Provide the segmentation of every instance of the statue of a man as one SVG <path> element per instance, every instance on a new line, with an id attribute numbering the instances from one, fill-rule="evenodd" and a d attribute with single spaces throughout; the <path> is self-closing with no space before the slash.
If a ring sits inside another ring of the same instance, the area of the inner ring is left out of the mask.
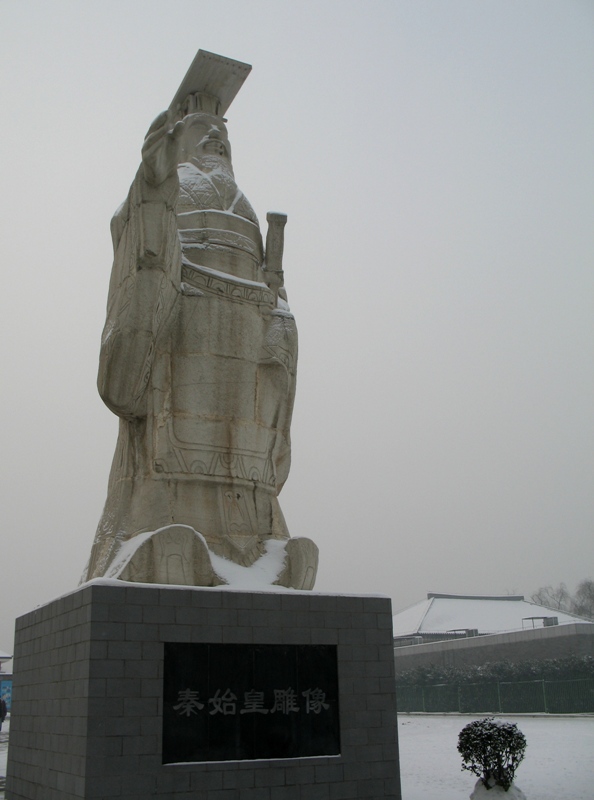
<path id="1" fill-rule="evenodd" d="M 120 432 L 109 481 L 108 496 L 84 579 L 105 576 L 134 581 L 209 586 L 232 582 L 243 568 L 262 575 L 262 582 L 308 589 L 313 586 L 317 567 L 317 547 L 307 538 L 290 539 L 277 497 L 288 475 L 290 460 L 290 425 L 295 391 L 297 332 L 282 284 L 282 229 L 286 216 L 269 213 L 266 259 L 257 217 L 235 182 L 224 113 L 249 71 L 249 66 L 200 51 L 169 111 L 161 114 L 151 125 L 142 148 L 142 162 L 126 200 L 112 220 L 114 259 L 101 351 L 98 384 L 102 399 L 120 419 Z"/>

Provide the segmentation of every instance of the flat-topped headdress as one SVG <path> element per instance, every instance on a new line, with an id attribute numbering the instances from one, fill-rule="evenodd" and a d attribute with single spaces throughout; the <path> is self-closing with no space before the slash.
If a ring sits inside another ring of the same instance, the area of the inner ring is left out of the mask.
<path id="1" fill-rule="evenodd" d="M 175 95 L 169 107 L 174 119 L 178 120 L 189 114 L 203 112 L 222 117 L 227 110 L 252 69 L 251 65 L 203 50 L 199 50 Z"/>

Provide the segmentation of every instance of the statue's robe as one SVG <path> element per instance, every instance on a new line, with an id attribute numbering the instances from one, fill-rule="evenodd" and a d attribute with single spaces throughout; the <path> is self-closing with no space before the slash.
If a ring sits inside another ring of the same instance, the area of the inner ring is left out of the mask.
<path id="1" fill-rule="evenodd" d="M 201 172 L 195 164 L 180 164 L 177 174 L 156 188 L 146 183 L 141 166 L 127 199 L 111 221 L 115 255 L 108 298 L 107 319 L 102 339 L 98 385 L 102 399 L 120 418 L 119 437 L 109 480 L 108 495 L 84 579 L 113 574 L 113 564 L 134 549 L 134 537 L 172 525 L 187 526 L 202 535 L 210 551 L 248 567 L 264 552 L 266 540 L 290 537 L 276 496 L 286 480 L 290 462 L 289 430 L 294 399 L 297 352 L 296 324 L 286 305 L 266 286 L 261 235 L 255 214 L 228 171 Z M 185 577 L 173 582 L 212 583 L 207 569 L 203 578 L 185 574 L 188 568 L 182 564 Z M 142 569 L 133 579 L 144 580 Z"/>

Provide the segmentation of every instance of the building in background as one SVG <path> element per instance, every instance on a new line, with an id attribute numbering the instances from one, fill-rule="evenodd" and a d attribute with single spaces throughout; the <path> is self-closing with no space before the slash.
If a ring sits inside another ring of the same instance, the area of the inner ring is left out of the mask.
<path id="1" fill-rule="evenodd" d="M 12 673 L 6 670 L 5 666 L 6 662 L 11 661 L 13 656 L 1 651 L 0 652 L 0 696 L 5 700 L 9 713 L 11 708 L 12 690 Z"/>
<path id="2" fill-rule="evenodd" d="M 525 600 L 523 596 L 470 596 L 428 593 L 427 599 L 394 615 L 393 620 L 396 667 L 397 672 L 420 666 L 461 666 L 505 660 L 513 662 L 534 659 L 558 658 L 570 655 L 594 655 L 594 623 L 569 613 L 550 609 Z"/>
<path id="3" fill-rule="evenodd" d="M 401 646 L 495 634 L 505 632 L 527 630 L 586 621 L 575 615 L 547 608 L 525 600 L 523 596 L 469 596 L 448 594 L 428 593 L 426 599 L 394 615 L 393 620 L 395 646 Z"/>

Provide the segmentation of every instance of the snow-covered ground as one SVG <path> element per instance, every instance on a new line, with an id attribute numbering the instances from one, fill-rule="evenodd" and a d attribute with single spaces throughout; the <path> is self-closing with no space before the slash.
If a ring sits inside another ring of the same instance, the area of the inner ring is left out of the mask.
<path id="1" fill-rule="evenodd" d="M 592 800 L 594 793 L 594 717 L 563 717 L 551 716 L 533 717 L 505 716 L 506 721 L 516 722 L 527 739 L 526 756 L 517 773 L 517 785 L 522 789 L 528 800 Z M 456 748 L 459 731 L 471 720 L 479 717 L 451 715 L 400 715 L 399 726 L 402 793 L 403 800 L 468 800 L 476 780 L 470 773 L 461 771 L 461 759 Z M 0 734 L 0 799 L 5 797 L 3 789 L 6 764 L 9 723 L 6 719 Z"/>
<path id="2" fill-rule="evenodd" d="M 504 720 L 516 723 L 527 739 L 526 755 L 516 774 L 516 782 L 529 800 L 592 800 L 594 796 L 594 717 L 535 716 L 531 717 L 505 715 Z M 402 800 L 468 800 L 476 780 L 472 774 L 461 770 L 461 758 L 456 748 L 459 731 L 469 722 L 486 715 L 403 715 L 399 715 L 399 724 Z"/>

